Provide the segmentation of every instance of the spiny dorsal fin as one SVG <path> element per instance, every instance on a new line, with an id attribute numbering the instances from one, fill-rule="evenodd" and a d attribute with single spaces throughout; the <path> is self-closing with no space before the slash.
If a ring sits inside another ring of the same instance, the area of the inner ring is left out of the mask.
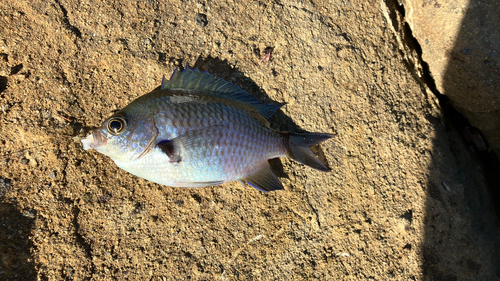
<path id="1" fill-rule="evenodd" d="M 263 103 L 238 86 L 217 77 L 207 72 L 202 72 L 197 69 L 192 70 L 187 67 L 182 72 L 175 70 L 170 79 L 171 80 L 166 81 L 164 76 L 162 80 L 161 89 L 175 89 L 196 90 L 201 91 L 207 94 L 223 98 L 236 102 L 246 104 L 254 108 L 268 120 L 284 104 L 272 105 Z"/>

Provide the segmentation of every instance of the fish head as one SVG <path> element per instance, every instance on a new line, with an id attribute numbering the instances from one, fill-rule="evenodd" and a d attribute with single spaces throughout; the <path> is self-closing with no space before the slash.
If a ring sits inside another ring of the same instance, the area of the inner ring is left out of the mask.
<path id="1" fill-rule="evenodd" d="M 149 152 L 154 145 L 158 133 L 153 118 L 146 115 L 138 116 L 120 111 L 105 120 L 100 127 L 92 131 L 90 135 L 81 140 L 84 150 L 93 149 L 108 156 L 114 160 L 125 162 L 132 161 L 142 157 Z"/>

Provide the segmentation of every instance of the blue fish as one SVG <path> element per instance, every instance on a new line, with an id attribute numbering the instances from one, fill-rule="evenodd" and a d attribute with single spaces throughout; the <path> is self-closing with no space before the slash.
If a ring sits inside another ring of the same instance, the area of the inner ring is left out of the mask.
<path id="1" fill-rule="evenodd" d="M 298 133 L 277 131 L 270 128 L 269 118 L 283 105 L 274 105 L 264 104 L 237 86 L 207 72 L 187 68 L 181 72 L 175 70 L 169 81 L 163 80 L 160 88 L 138 98 L 103 122 L 101 126 L 81 141 L 84 149 L 93 149 L 112 158 L 116 165 L 129 173 L 160 184 L 177 187 L 197 187 L 212 186 L 238 180 L 265 192 L 283 189 L 282 183 L 271 170 L 268 160 L 279 157 L 288 157 L 313 168 L 325 172 L 330 170 L 311 152 L 310 148 L 332 137 L 329 133 Z"/>

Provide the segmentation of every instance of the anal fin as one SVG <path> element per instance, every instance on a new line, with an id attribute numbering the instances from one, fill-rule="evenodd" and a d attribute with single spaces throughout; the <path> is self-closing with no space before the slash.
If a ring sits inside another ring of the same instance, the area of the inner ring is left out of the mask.
<path id="1" fill-rule="evenodd" d="M 280 190 L 284 188 L 281 182 L 277 177 L 272 171 L 270 167 L 269 163 L 266 162 L 261 169 L 260 169 L 255 173 L 245 178 L 241 179 L 253 187 L 263 192 L 267 192 L 271 191 Z"/>
<path id="2" fill-rule="evenodd" d="M 177 182 L 176 185 L 178 187 L 195 188 L 211 186 L 215 186 L 220 185 L 224 183 L 223 181 L 208 181 L 204 182 Z"/>

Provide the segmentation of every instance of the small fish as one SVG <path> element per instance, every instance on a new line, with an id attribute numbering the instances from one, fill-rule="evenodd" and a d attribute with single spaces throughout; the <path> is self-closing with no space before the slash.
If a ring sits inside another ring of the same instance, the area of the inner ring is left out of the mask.
<path id="1" fill-rule="evenodd" d="M 262 103 L 239 87 L 207 72 L 186 68 L 183 72 L 175 71 L 168 82 L 164 77 L 160 88 L 140 97 L 104 121 L 102 125 L 82 140 L 84 150 L 93 149 L 112 158 L 118 167 L 135 175 L 160 184 L 177 187 L 200 187 L 217 185 L 237 180 L 244 182 L 264 192 L 283 189 L 282 182 L 272 173 L 268 160 L 279 157 L 288 157 L 313 168 L 325 172 L 330 170 L 311 152 L 310 148 L 332 137 L 330 134 L 281 132 L 271 129 L 268 119 L 283 105 L 271 105 Z"/>

